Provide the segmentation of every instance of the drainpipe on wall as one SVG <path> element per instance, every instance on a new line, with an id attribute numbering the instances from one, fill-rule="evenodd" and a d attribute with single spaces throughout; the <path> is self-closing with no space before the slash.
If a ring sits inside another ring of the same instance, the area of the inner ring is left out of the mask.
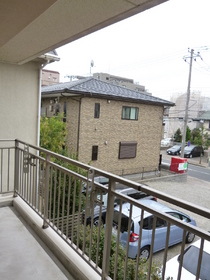
<path id="1" fill-rule="evenodd" d="M 80 118 L 81 106 L 81 102 L 82 98 L 80 98 L 79 103 L 79 109 L 78 124 L 78 128 L 77 143 L 77 156 L 79 160 L 79 140 L 80 126 Z"/>
<path id="2" fill-rule="evenodd" d="M 37 124 L 37 147 L 39 147 L 40 141 L 40 123 L 41 107 L 41 82 L 42 74 L 42 70 L 46 65 L 50 63 L 50 60 L 47 60 L 46 63 L 42 64 L 41 65 L 40 69 L 39 70 L 39 86 L 38 101 L 38 109 Z"/>
<path id="3" fill-rule="evenodd" d="M 38 108 L 37 125 L 37 147 L 41 146 L 40 145 L 40 121 L 41 105 L 41 83 L 42 73 L 42 69 L 49 63 L 49 59 L 46 63 L 42 64 L 39 70 L 39 85 L 38 102 Z M 38 203 L 38 189 L 39 167 L 39 160 L 37 160 L 36 179 L 37 177 L 36 186 L 36 203 Z M 37 156 L 39 156 L 39 150 L 37 150 Z M 37 208 L 37 205 L 36 206 Z"/>

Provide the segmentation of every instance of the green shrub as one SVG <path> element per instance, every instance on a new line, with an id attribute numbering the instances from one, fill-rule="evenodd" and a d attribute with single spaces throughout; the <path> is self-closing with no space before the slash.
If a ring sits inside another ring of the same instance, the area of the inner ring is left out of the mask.
<path id="1" fill-rule="evenodd" d="M 85 254 L 90 257 L 93 262 L 96 262 L 97 252 L 97 245 L 98 231 L 100 231 L 100 235 L 98 251 L 98 267 L 102 268 L 104 244 L 105 231 L 103 227 L 100 228 L 93 226 L 92 238 L 91 255 L 90 252 L 90 238 L 91 228 L 86 226 L 85 244 L 84 249 L 85 247 Z M 120 244 L 118 250 L 117 263 L 117 267 L 116 280 L 124 279 L 125 267 L 125 258 L 126 256 L 125 251 Z M 109 277 L 114 278 L 115 262 L 116 253 L 117 245 L 114 237 L 112 237 L 111 244 L 110 260 L 109 267 Z M 128 259 L 127 266 L 126 280 L 131 280 L 135 279 L 136 267 L 136 260 Z M 138 275 L 137 279 L 146 280 L 148 273 L 148 263 L 141 262 L 138 267 Z M 153 263 L 151 270 L 151 275 L 150 279 L 157 280 L 161 279 L 161 268 L 157 263 Z M 79 235 L 79 240 L 76 239 L 77 237 L 74 238 L 74 243 L 77 244 L 80 249 L 83 250 L 84 227 L 85 226 L 81 225 Z"/>

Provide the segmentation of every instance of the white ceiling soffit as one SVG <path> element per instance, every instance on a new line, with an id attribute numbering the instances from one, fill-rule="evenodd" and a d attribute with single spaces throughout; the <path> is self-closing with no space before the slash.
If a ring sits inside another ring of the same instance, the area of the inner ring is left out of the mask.
<path id="1" fill-rule="evenodd" d="M 100 29 L 107 26 L 136 14 L 169 0 L 77 0 L 0 0 L 0 61 L 9 63 L 22 64 L 50 51 Z"/>

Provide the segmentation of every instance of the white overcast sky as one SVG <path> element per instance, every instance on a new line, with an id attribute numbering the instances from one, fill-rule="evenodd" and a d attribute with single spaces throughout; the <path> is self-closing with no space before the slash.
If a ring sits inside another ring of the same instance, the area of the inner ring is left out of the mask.
<path id="1" fill-rule="evenodd" d="M 188 48 L 195 50 L 195 55 L 199 50 L 203 61 L 198 57 L 193 63 L 191 83 L 191 91 L 197 91 L 206 96 L 210 96 L 210 0 L 171 0 L 158 6 L 96 32 L 57 49 L 58 56 L 60 57 L 60 61 L 47 66 L 44 68 L 60 72 L 60 82 L 65 82 L 70 80 L 64 75 L 77 75 L 90 76 L 90 61 L 94 60 L 94 67 L 91 68 L 91 73 L 102 72 L 134 79 L 134 81 L 144 86 L 154 96 L 169 100 L 172 95 L 176 94 L 185 93 L 187 89 L 189 70 L 189 57 L 185 63 L 183 56 L 190 56 Z"/>

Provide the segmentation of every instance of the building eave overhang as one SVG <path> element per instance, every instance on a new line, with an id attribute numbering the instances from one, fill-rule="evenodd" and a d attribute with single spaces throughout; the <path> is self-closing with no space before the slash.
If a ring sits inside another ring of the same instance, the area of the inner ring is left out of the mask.
<path id="1" fill-rule="evenodd" d="M 175 105 L 175 103 L 164 101 L 166 102 L 160 101 L 156 101 L 140 99 L 131 98 L 127 97 L 117 96 L 107 94 L 91 92 L 76 91 L 67 89 L 60 90 L 56 90 L 49 92 L 44 92 L 44 87 L 42 90 L 42 98 L 48 98 L 61 96 L 64 97 L 81 97 L 96 98 L 110 100 L 121 101 L 135 103 L 153 105 L 166 107 L 165 106 L 171 107 Z"/>

